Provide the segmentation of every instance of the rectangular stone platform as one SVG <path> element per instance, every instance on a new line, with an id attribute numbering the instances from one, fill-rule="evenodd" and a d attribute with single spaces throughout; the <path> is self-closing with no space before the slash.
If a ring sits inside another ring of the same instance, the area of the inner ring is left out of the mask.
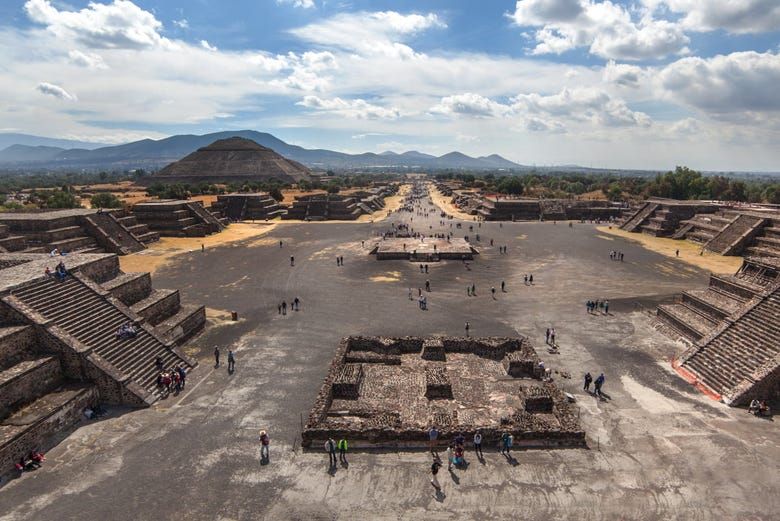
<path id="1" fill-rule="evenodd" d="M 537 353 L 524 338 L 407 337 L 401 338 L 367 337 L 347 337 L 342 340 L 303 433 L 303 446 L 318 450 L 329 437 L 346 437 L 353 448 L 399 447 L 409 449 L 426 447 L 428 429 L 434 425 L 440 430 L 443 443 L 461 431 L 469 439 L 477 429 L 481 430 L 487 445 L 497 443 L 503 431 L 511 432 L 517 445 L 543 447 L 576 447 L 585 445 L 585 435 L 579 424 L 576 408 L 567 401 L 564 393 L 553 384 L 542 381 Z M 444 351 L 445 356 L 429 357 L 434 347 Z M 518 363 L 522 364 L 524 371 L 516 371 Z M 368 353 L 376 357 L 369 361 Z"/>
<path id="2" fill-rule="evenodd" d="M 378 242 L 371 252 L 376 255 L 377 260 L 403 259 L 415 262 L 435 262 L 441 260 L 471 260 L 478 251 L 462 238 L 454 238 L 450 240 L 435 238 L 426 238 L 422 239 L 412 238 L 388 238 Z"/>

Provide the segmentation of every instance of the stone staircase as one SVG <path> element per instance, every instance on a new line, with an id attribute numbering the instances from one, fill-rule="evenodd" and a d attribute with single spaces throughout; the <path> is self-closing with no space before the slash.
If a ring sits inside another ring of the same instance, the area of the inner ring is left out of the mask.
<path id="1" fill-rule="evenodd" d="M 752 244 L 745 249 L 745 254 L 748 255 L 766 257 L 780 257 L 780 219 L 769 219 L 767 223 L 755 237 Z"/>
<path id="2" fill-rule="evenodd" d="M 736 275 L 727 276 L 711 274 L 709 288 L 684 292 L 678 304 L 658 306 L 658 319 L 689 340 L 691 346 L 672 364 L 684 377 L 704 390 L 730 404 L 739 405 L 752 398 L 780 398 L 780 262 L 770 258 L 747 258 Z"/>
<path id="3" fill-rule="evenodd" d="M 719 233 L 712 237 L 712 239 L 705 244 L 704 248 L 712 252 L 722 255 L 737 255 L 741 253 L 744 245 L 755 237 L 766 222 L 766 219 L 745 214 L 740 214 L 732 221 Z"/>
<path id="4" fill-rule="evenodd" d="M 225 225 L 217 217 L 212 214 L 198 202 L 188 202 L 186 205 L 190 212 L 195 215 L 198 219 L 211 228 L 211 231 L 215 233 L 225 229 Z"/>
<path id="5" fill-rule="evenodd" d="M 546 221 L 555 220 L 566 220 L 566 215 L 564 206 L 560 200 L 540 200 L 541 219 Z"/>
<path id="6" fill-rule="evenodd" d="M 631 232 L 637 232 L 649 217 L 657 210 L 660 205 L 656 203 L 647 202 L 637 210 L 621 227 L 621 229 Z"/>
<path id="7" fill-rule="evenodd" d="M 9 325 L 0 326 L 0 475 L 12 470 L 15 463 L 32 450 L 46 450 L 48 439 L 54 434 L 70 427 L 80 420 L 83 407 L 97 403 L 97 393 L 94 385 L 66 380 L 58 357 L 43 350 L 32 325 Z"/>
<path id="8" fill-rule="evenodd" d="M 132 321 L 136 318 L 122 309 L 76 277 L 69 277 L 61 283 L 51 278 L 37 281 L 14 292 L 14 297 L 49 321 L 49 327 L 55 326 L 99 356 L 151 395 L 160 397 L 156 384 L 157 371 L 155 360 L 158 356 L 162 358 L 164 367 L 181 365 L 188 369 L 192 367 L 189 362 L 167 346 L 155 335 L 145 328 L 139 328 L 137 337 L 131 339 L 121 340 L 116 338 L 115 332 L 122 324 Z"/>
<path id="9" fill-rule="evenodd" d="M 158 241 L 160 237 L 159 233 L 150 231 L 148 226 L 144 224 L 139 224 L 135 216 L 124 211 L 115 216 L 118 223 L 134 236 L 136 240 L 146 245 L 152 242 Z"/>
<path id="10" fill-rule="evenodd" d="M 124 255 L 144 250 L 146 245 L 140 241 L 112 215 L 106 212 L 83 216 L 84 224 L 91 234 L 106 251 Z"/>
<path id="11" fill-rule="evenodd" d="M 14 252 L 23 250 L 27 247 L 25 239 L 23 236 L 11 235 L 10 228 L 6 225 L 0 224 L 0 252 Z"/>

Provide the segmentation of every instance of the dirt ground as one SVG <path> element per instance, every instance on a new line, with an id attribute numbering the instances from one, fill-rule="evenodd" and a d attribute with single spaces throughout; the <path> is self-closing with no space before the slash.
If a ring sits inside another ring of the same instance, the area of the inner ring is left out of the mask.
<path id="1" fill-rule="evenodd" d="M 452 215 L 456 218 L 469 221 L 473 221 L 475 217 L 464 212 L 451 203 L 451 196 L 444 196 L 432 186 L 430 186 L 429 194 L 434 204 L 450 215 Z"/>
<path id="2" fill-rule="evenodd" d="M 675 240 L 667 238 L 660 238 L 642 233 L 634 233 L 619 229 L 615 226 L 601 226 L 596 229 L 606 234 L 618 236 L 637 243 L 650 250 L 668 257 L 674 258 L 698 268 L 707 270 L 717 274 L 733 274 L 742 266 L 742 256 L 723 256 L 705 251 L 701 254 L 703 250 L 700 246 L 692 242 L 683 240 Z M 679 256 L 675 253 L 679 250 Z"/>
<path id="3" fill-rule="evenodd" d="M 125 272 L 154 272 L 169 262 L 178 255 L 200 250 L 203 245 L 207 249 L 229 244 L 235 242 L 262 236 L 273 230 L 279 223 L 233 223 L 221 232 L 204 237 L 162 237 L 158 242 L 152 243 L 148 249 L 134 254 L 119 257 L 121 269 Z"/>

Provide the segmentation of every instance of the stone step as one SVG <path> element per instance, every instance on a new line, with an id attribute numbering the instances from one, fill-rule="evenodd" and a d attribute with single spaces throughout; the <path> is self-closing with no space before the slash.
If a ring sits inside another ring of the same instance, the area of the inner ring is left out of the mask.
<path id="1" fill-rule="evenodd" d="M 62 384 L 63 377 L 58 358 L 51 356 L 44 356 L 21 361 L 10 367 L 0 372 L 0 421 L 9 416 L 13 411 L 48 392 Z"/>
<path id="2" fill-rule="evenodd" d="M 20 252 L 26 248 L 26 240 L 24 236 L 8 236 L 0 239 L 0 247 L 3 247 L 6 251 L 11 252 Z"/>
<path id="3" fill-rule="evenodd" d="M 69 252 L 79 248 L 92 248 L 97 246 L 95 239 L 91 237 L 81 236 L 51 242 L 46 246 L 51 250 L 56 248 L 61 251 L 65 251 Z"/>
<path id="4" fill-rule="evenodd" d="M 62 240 L 84 236 L 84 231 L 81 226 L 73 225 L 75 226 L 68 226 L 47 230 L 38 234 L 37 233 L 39 241 L 43 243 L 51 243 L 54 241 Z"/>
<path id="5" fill-rule="evenodd" d="M 23 325 L 15 326 L 0 327 L 0 369 L 4 369 L 22 360 L 31 356 L 37 339 L 33 326 Z"/>
<path id="6" fill-rule="evenodd" d="M 147 298 L 139 301 L 131 306 L 132 311 L 143 317 L 152 325 L 157 325 L 178 312 L 180 305 L 180 298 L 178 290 L 160 289 L 153 289 Z"/>
<path id="7" fill-rule="evenodd" d="M 102 283 L 101 286 L 124 304 L 130 306 L 146 298 L 150 295 L 152 290 L 151 277 L 148 272 L 131 272 L 129 273 L 122 273 L 116 277 L 108 281 Z"/>
<path id="8" fill-rule="evenodd" d="M 159 335 L 167 341 L 180 344 L 190 338 L 198 332 L 204 327 L 206 319 L 204 306 L 188 305 L 182 305 L 180 310 L 174 315 L 156 326 Z"/>
<path id="9" fill-rule="evenodd" d="M 745 249 L 745 254 L 747 255 L 759 257 L 780 257 L 780 250 L 770 248 L 753 246 Z"/>
<path id="10" fill-rule="evenodd" d="M 148 231 L 148 232 L 136 235 L 136 238 L 141 242 L 146 244 L 152 242 L 160 240 L 160 234 L 157 232 Z"/>

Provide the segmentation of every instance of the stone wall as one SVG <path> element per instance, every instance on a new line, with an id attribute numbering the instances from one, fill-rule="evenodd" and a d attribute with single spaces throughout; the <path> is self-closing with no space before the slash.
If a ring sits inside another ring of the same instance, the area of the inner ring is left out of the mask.
<path id="1" fill-rule="evenodd" d="M 12 411 L 29 401 L 32 397 L 36 397 L 59 385 L 62 381 L 62 375 L 58 358 L 53 357 L 31 361 L 27 361 L 16 365 L 13 369 L 0 373 L 3 378 L 0 378 L 0 418 L 4 418 Z"/>

